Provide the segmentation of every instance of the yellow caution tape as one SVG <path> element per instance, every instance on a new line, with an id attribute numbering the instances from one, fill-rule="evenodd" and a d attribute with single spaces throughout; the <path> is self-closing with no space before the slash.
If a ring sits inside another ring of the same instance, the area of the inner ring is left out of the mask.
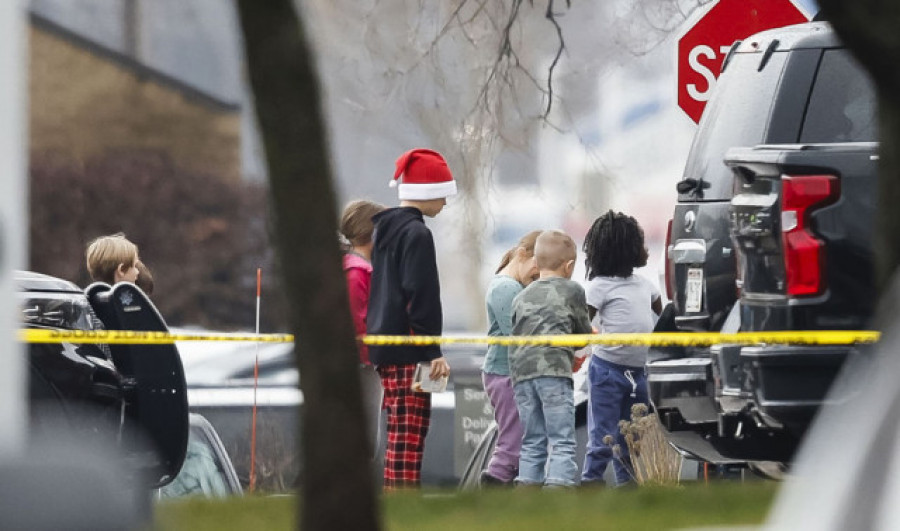
<path id="1" fill-rule="evenodd" d="M 590 344 L 614 346 L 620 345 L 631 346 L 660 346 L 704 347 L 719 344 L 738 344 L 743 345 L 766 344 L 823 345 L 838 345 L 872 343 L 877 342 L 881 334 L 876 331 L 855 331 L 829 330 L 827 331 L 794 331 L 748 332 L 726 334 L 718 333 L 694 333 L 688 332 L 654 333 L 523 336 L 453 336 L 449 337 L 437 336 L 363 336 L 362 341 L 368 345 L 407 345 L 420 346 L 442 344 L 491 344 L 512 346 L 519 345 L 543 345 L 580 348 Z"/>
<path id="2" fill-rule="evenodd" d="M 19 329 L 18 336 L 20 341 L 28 343 L 60 343 L 123 344 L 170 344 L 183 341 L 204 341 L 259 342 L 276 343 L 293 342 L 294 337 L 289 334 L 176 334 L 165 332 L 127 331 L 93 331 L 71 330 L 33 329 Z"/>
<path id="3" fill-rule="evenodd" d="M 795 331 L 745 332 L 728 334 L 679 332 L 665 333 L 522 336 L 404 336 L 368 335 L 360 338 L 365 344 L 388 346 L 408 345 L 417 346 L 454 344 L 499 345 L 543 345 L 580 348 L 590 344 L 614 346 L 658 346 L 704 347 L 719 344 L 736 344 L 743 345 L 766 344 L 819 345 L 839 345 L 876 343 L 880 338 L 880 331 L 865 331 L 826 330 L 822 331 Z M 256 342 L 277 343 L 294 342 L 294 336 L 290 334 L 176 334 L 165 332 L 57 330 L 47 329 L 19 329 L 18 334 L 20 341 L 28 343 L 44 343 L 169 344 L 182 341 L 229 342 Z"/>

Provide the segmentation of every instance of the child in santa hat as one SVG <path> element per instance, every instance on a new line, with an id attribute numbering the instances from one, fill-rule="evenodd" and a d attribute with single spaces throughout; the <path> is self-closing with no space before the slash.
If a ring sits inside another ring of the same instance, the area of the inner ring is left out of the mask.
<path id="1" fill-rule="evenodd" d="M 446 197 L 456 194 L 456 183 L 443 157 L 437 152 L 426 149 L 412 149 L 398 158 L 391 186 L 398 189 L 400 206 L 383 211 L 372 218 L 375 228 L 371 260 L 373 269 L 367 318 L 367 333 L 371 335 L 417 335 L 438 336 L 442 334 L 442 312 L 439 281 L 432 233 L 425 225 L 423 216 L 435 217 L 446 204 Z M 438 345 L 424 346 L 369 346 L 369 356 L 381 378 L 384 391 L 384 408 L 387 412 L 387 442 L 384 471 L 384 486 L 388 488 L 419 485 L 425 436 L 429 427 L 431 408 L 431 394 L 411 390 L 416 363 L 430 362 L 430 378 L 437 379 L 449 375 L 450 369 Z"/>

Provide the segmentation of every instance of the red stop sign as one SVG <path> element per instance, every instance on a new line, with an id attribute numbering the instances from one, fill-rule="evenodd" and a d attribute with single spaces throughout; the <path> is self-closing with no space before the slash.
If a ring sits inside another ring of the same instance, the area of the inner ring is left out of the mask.
<path id="1" fill-rule="evenodd" d="M 678 41 L 678 105 L 697 123 L 700 118 L 713 89 L 723 61 L 731 45 L 736 41 L 763 30 L 805 22 L 809 19 L 789 0 L 720 0 L 701 17 Z"/>

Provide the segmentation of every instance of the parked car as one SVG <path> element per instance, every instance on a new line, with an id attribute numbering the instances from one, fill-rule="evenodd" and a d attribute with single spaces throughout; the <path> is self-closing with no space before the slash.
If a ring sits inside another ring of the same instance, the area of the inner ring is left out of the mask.
<path id="1" fill-rule="evenodd" d="M 227 343 L 179 342 L 188 388 L 189 409 L 206 417 L 220 435 L 244 486 L 249 485 L 251 415 L 253 400 L 254 361 L 259 357 L 259 383 L 257 391 L 257 458 L 266 460 L 266 477 L 257 477 L 257 484 L 274 491 L 292 488 L 302 473 L 297 457 L 298 432 L 302 425 L 301 410 L 303 395 L 299 387 L 300 375 L 295 363 L 292 344 L 260 344 L 246 343 Z M 455 485 L 491 416 L 481 384 L 480 369 L 484 353 L 483 348 L 464 345 L 447 345 L 443 350 L 452 370 L 447 390 L 432 395 L 431 427 L 427 436 L 422 472 L 422 483 L 431 486 Z M 377 461 L 384 454 L 385 428 L 382 418 Z M 380 461 L 373 465 L 374 473 L 380 477 Z"/>
<path id="2" fill-rule="evenodd" d="M 171 345 L 95 345 L 64 343 L 28 344 L 30 423 L 31 438 L 51 437 L 63 430 L 98 439 L 104 444 L 114 443 L 127 455 L 123 463 L 115 463 L 133 480 L 149 489 L 168 484 L 181 467 L 187 444 L 187 403 L 183 373 L 177 350 Z M 22 310 L 23 327 L 34 329 L 67 330 L 115 330 L 168 331 L 165 323 L 148 298 L 132 283 L 120 283 L 113 287 L 97 282 L 84 291 L 71 282 L 33 272 L 16 271 L 14 277 Z"/>
<path id="3" fill-rule="evenodd" d="M 158 490 L 159 499 L 195 496 L 214 498 L 243 495 L 243 491 L 233 464 L 223 444 L 211 424 L 202 415 L 191 413 L 189 417 L 190 426 L 186 456 L 181 469 L 173 481 Z"/>
<path id="4" fill-rule="evenodd" d="M 259 359 L 259 383 L 255 395 L 257 406 L 257 486 L 265 490 L 280 491 L 292 488 L 298 476 L 300 462 L 296 460 L 300 411 L 303 397 L 299 387 L 299 374 L 294 361 L 292 344 L 267 343 L 258 345 L 248 342 L 178 342 L 185 370 L 189 411 L 203 415 L 214 426 L 232 460 L 243 488 L 249 487 L 252 408 L 254 401 L 254 363 Z"/>
<path id="5" fill-rule="evenodd" d="M 877 151 L 874 91 L 865 73 L 838 40 L 828 23 L 816 22 L 761 32 L 735 45 L 725 60 L 723 72 L 694 139 L 671 228 L 667 270 L 677 329 L 737 331 L 864 329 L 873 312 L 874 293 L 871 231 L 874 208 Z M 647 367 L 651 397 L 675 445 L 708 460 L 789 461 L 842 363 L 855 349 L 849 346 L 752 346 L 718 345 L 712 348 L 654 352 Z"/>

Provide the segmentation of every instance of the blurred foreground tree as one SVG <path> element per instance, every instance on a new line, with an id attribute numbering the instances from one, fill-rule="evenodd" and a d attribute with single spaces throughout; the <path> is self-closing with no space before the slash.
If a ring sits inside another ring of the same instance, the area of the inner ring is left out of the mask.
<path id="1" fill-rule="evenodd" d="M 891 276 L 900 264 L 900 217 L 895 213 L 900 200 L 900 67 L 900 33 L 897 29 L 900 25 L 900 3 L 895 0 L 856 0 L 852 2 L 841 0 L 819 0 L 824 19 L 829 21 L 841 38 L 871 75 L 877 90 L 879 105 L 879 183 L 875 238 L 877 285 L 886 291 Z"/>
<path id="2" fill-rule="evenodd" d="M 37 272 L 54 275 L 86 286 L 90 281 L 85 264 L 85 244 L 99 235 L 123 232 L 140 247 L 141 256 L 153 272 L 156 285 L 152 299 L 170 325 L 196 325 L 219 329 L 252 328 L 255 321 L 255 271 L 258 266 L 271 273 L 264 276 L 263 330 L 284 330 L 287 324 L 281 292 L 274 288 L 274 263 L 266 227 L 264 187 L 252 183 L 228 181 L 216 175 L 202 175 L 177 168 L 163 153 L 125 149 L 81 162 L 54 153 L 32 153 L 30 164 L 30 267 Z"/>
<path id="3" fill-rule="evenodd" d="M 301 440 L 303 466 L 300 525 L 305 530 L 377 529 L 379 525 L 358 373 L 358 359 L 337 238 L 337 208 L 332 183 L 326 128 L 322 117 L 318 80 L 304 31 L 291 0 L 239 0 L 238 5 L 243 33 L 249 75 L 268 165 L 278 253 L 290 306 L 291 328 L 296 335 L 296 349 L 304 398 Z"/>

